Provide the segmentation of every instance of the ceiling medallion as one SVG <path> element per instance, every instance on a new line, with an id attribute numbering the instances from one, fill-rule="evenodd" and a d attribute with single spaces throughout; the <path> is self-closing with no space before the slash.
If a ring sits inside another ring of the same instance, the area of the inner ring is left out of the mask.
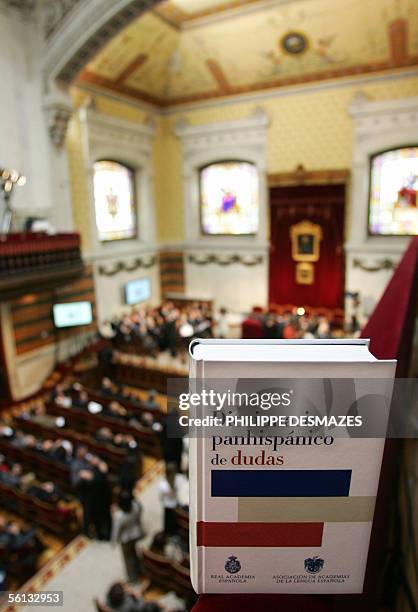
<path id="1" fill-rule="evenodd" d="M 306 52 L 309 46 L 309 42 L 307 36 L 303 33 L 295 31 L 290 31 L 281 37 L 279 45 L 282 50 L 286 53 L 293 55 L 298 55 Z"/>

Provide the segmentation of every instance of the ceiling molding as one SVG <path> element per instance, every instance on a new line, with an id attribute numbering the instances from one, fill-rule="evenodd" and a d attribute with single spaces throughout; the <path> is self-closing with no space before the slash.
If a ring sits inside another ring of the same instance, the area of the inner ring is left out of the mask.
<path id="1" fill-rule="evenodd" d="M 66 85 L 72 83 L 78 74 L 106 43 L 110 41 L 114 36 L 140 15 L 157 4 L 162 0 L 82 0 L 67 0 L 73 4 L 71 11 L 66 14 L 59 26 L 50 37 L 46 46 L 43 61 L 43 67 L 44 79 L 47 84 L 56 80 Z"/>
<path id="2" fill-rule="evenodd" d="M 270 188 L 309 185 L 319 185 L 340 184 L 344 184 L 348 182 L 350 177 L 350 171 L 347 169 L 326 169 L 310 171 L 306 170 L 302 165 L 292 172 L 288 172 L 268 174 L 267 179 L 267 183 Z"/>
<path id="3" fill-rule="evenodd" d="M 390 70 L 380 73 L 375 73 L 317 82 L 309 82 L 298 85 L 289 86 L 268 90 L 231 95 L 213 99 L 202 100 L 198 102 L 181 104 L 173 106 L 160 107 L 155 101 L 140 99 L 118 91 L 114 91 L 86 82 L 78 82 L 73 85 L 80 90 L 88 92 L 94 97 L 95 95 L 121 102 L 130 106 L 146 111 L 152 111 L 162 116 L 177 115 L 181 112 L 185 112 L 218 106 L 227 106 L 241 103 L 258 102 L 270 99 L 311 93 L 348 87 L 355 85 L 363 86 L 388 81 L 418 77 L 418 67 L 410 67 Z"/>
<path id="4" fill-rule="evenodd" d="M 303 0 L 225 0 L 225 2 L 212 7 L 193 12 L 188 13 L 175 6 L 173 2 L 165 2 L 153 11 L 157 15 L 167 23 L 177 29 L 188 29 L 211 23 L 218 21 L 261 10 L 265 7 L 292 4 Z"/>

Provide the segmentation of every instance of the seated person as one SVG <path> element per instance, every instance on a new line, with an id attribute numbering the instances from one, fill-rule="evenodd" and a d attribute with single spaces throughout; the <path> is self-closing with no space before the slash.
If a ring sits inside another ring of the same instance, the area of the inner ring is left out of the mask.
<path id="1" fill-rule="evenodd" d="M 46 439 L 41 442 L 38 449 L 40 453 L 46 457 L 47 458 L 52 458 L 53 453 L 54 449 L 54 441 L 50 439 Z"/>
<path id="2" fill-rule="evenodd" d="M 50 396 L 50 400 L 53 402 L 55 402 L 57 397 L 64 394 L 64 386 L 61 384 L 57 384 L 53 389 L 51 392 Z"/>
<path id="3" fill-rule="evenodd" d="M 162 531 L 155 534 L 152 540 L 150 545 L 149 550 L 154 553 L 162 556 L 166 556 L 165 552 L 168 543 L 168 539 L 167 534 L 163 531 Z"/>
<path id="4" fill-rule="evenodd" d="M 0 481 L 6 485 L 11 487 L 20 488 L 22 476 L 23 476 L 23 472 L 21 464 L 15 462 L 8 471 L 4 471 L 0 472 Z"/>
<path id="5" fill-rule="evenodd" d="M 129 588 L 121 582 L 117 582 L 112 585 L 107 593 L 106 604 L 111 610 L 119 612 L 142 612 L 145 603 L 142 597 L 142 594 L 140 590 L 134 590 Z"/>
<path id="6" fill-rule="evenodd" d="M 109 405 L 105 410 L 105 414 L 112 417 L 121 419 L 125 419 L 129 418 L 129 416 L 127 410 L 120 403 L 116 401 L 112 401 Z"/>
<path id="7" fill-rule="evenodd" d="M 112 431 L 107 427 L 102 427 L 95 433 L 95 438 L 98 442 L 103 443 L 109 443 L 113 444 L 114 442 L 114 437 Z"/>
<path id="8" fill-rule="evenodd" d="M 103 377 L 101 381 L 100 390 L 102 394 L 110 396 L 114 395 L 113 385 L 112 384 L 111 380 L 107 377 Z"/>
<path id="9" fill-rule="evenodd" d="M 5 439 L 6 441 L 15 439 L 16 434 L 15 430 L 9 426 L 5 425 L 0 425 L 0 439 Z"/>
<path id="10" fill-rule="evenodd" d="M 140 415 L 139 425 L 140 424 L 144 429 L 148 429 L 152 431 L 152 430 L 154 423 L 154 419 L 153 415 L 149 412 L 145 412 Z"/>
<path id="11" fill-rule="evenodd" d="M 151 411 L 160 409 L 160 407 L 157 401 L 156 400 L 157 396 L 157 392 L 155 389 L 151 389 L 148 393 L 148 397 L 147 398 L 143 403 L 143 407 L 146 409 Z"/>
<path id="12" fill-rule="evenodd" d="M 72 401 L 71 397 L 67 393 L 61 392 L 59 392 L 55 397 L 54 402 L 58 405 L 65 407 L 69 407 L 72 405 Z"/>
<path id="13" fill-rule="evenodd" d="M 127 450 L 135 450 L 138 446 L 135 438 L 130 434 L 116 433 L 113 439 L 113 444 L 119 448 Z"/>
<path id="14" fill-rule="evenodd" d="M 61 463 L 67 464 L 71 462 L 73 457 L 73 447 L 72 443 L 68 440 L 57 439 L 54 443 L 54 447 L 50 454 L 51 458 Z"/>
<path id="15" fill-rule="evenodd" d="M 86 410 L 87 410 L 89 402 L 89 397 L 86 391 L 82 390 L 78 394 L 73 401 L 73 406 L 79 409 Z"/>
<path id="16" fill-rule="evenodd" d="M 47 481 L 40 484 L 33 484 L 27 489 L 27 493 L 42 502 L 54 504 L 57 504 L 62 501 L 64 502 L 68 501 L 65 495 L 57 485 L 50 481 Z"/>
<path id="17" fill-rule="evenodd" d="M 25 529 L 21 528 L 17 522 L 11 521 L 8 526 L 7 530 L 10 537 L 8 545 L 8 549 L 11 551 L 17 551 L 25 547 L 30 546 L 39 551 L 43 550 L 44 548 L 37 535 L 36 528 Z"/>
<path id="18" fill-rule="evenodd" d="M 128 402 L 134 403 L 140 405 L 140 402 L 136 396 L 124 385 L 119 385 L 117 392 L 118 398 L 119 396 L 122 401 L 124 399 L 130 401 Z"/>

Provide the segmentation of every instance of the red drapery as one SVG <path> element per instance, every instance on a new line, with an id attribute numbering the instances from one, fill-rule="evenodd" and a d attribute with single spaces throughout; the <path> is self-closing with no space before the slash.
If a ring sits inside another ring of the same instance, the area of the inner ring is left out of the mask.
<path id="1" fill-rule="evenodd" d="M 269 281 L 269 303 L 304 305 L 315 307 L 341 308 L 343 302 L 344 268 L 343 239 L 344 217 L 344 185 L 329 185 L 325 186 L 312 186 L 277 188 L 271 190 L 271 239 Z M 305 219 L 322 227 L 322 239 L 320 245 L 320 257 L 318 262 L 314 263 L 314 283 L 310 285 L 296 284 L 296 262 L 292 259 L 290 233 L 291 227 Z"/>

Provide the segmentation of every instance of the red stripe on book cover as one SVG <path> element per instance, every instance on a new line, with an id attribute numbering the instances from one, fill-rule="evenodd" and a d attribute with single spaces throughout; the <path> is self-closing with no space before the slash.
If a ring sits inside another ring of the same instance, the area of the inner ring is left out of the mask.
<path id="1" fill-rule="evenodd" d="M 228 547 L 315 547 L 322 545 L 322 539 L 324 523 L 256 523 L 208 522 L 198 521 L 197 526 L 197 546 Z"/>

